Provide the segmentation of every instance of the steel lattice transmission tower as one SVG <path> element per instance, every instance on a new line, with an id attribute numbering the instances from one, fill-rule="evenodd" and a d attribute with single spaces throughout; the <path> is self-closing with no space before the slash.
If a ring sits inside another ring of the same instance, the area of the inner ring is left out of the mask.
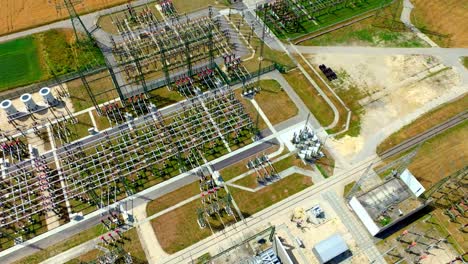
<path id="1" fill-rule="evenodd" d="M 77 44 L 87 49 L 92 46 L 97 46 L 104 52 L 109 48 L 99 44 L 85 25 L 78 14 L 75 9 L 75 5 L 83 2 L 83 0 L 54 0 L 56 9 L 58 10 L 67 9 L 73 28 Z M 98 105 L 96 97 L 93 93 L 87 80 L 85 75 L 81 72 L 79 72 L 80 79 L 81 79 L 85 88 L 98 114 L 102 114 L 101 110 Z M 113 83 L 121 99 L 123 98 L 114 72 L 110 64 L 105 55 L 104 56 L 104 62 L 106 67 L 107 67 Z"/>
<path id="2" fill-rule="evenodd" d="M 69 14 L 70 19 L 74 30 L 75 37 L 77 42 L 88 42 L 93 41 L 92 34 L 88 31 L 80 17 L 76 11 L 74 7 L 75 5 L 83 2 L 83 0 L 55 0 L 55 5 L 57 10 L 65 9 L 66 8 Z"/>

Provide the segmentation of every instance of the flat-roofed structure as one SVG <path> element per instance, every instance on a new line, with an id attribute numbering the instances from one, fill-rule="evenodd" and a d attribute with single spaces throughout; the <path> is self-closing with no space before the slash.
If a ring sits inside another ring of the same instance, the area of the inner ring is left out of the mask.
<path id="1" fill-rule="evenodd" d="M 413 176 L 409 170 L 405 170 L 397 177 L 393 177 L 382 184 L 376 186 L 364 193 L 358 195 L 351 198 L 349 204 L 370 233 L 374 236 L 413 214 L 419 211 L 431 202 L 420 197 L 425 190 L 418 180 Z"/>

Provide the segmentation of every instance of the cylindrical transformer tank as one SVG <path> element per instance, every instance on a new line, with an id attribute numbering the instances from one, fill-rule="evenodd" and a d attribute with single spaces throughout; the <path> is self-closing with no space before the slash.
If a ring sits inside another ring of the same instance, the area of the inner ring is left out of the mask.
<path id="1" fill-rule="evenodd" d="M 22 95 L 21 95 L 20 99 L 25 105 L 27 110 L 30 111 L 34 111 L 38 109 L 38 107 L 36 103 L 34 101 L 31 94 L 27 93 L 26 93 Z"/>
<path id="2" fill-rule="evenodd" d="M 50 105 L 54 105 L 56 102 L 56 100 L 53 94 L 52 93 L 51 89 L 48 87 L 42 87 L 39 92 L 42 97 L 43 97 L 45 103 Z"/>
<path id="3" fill-rule="evenodd" d="M 14 106 L 12 102 L 12 101 L 7 99 L 1 102 L 0 107 L 5 111 L 7 115 L 12 115 L 18 112 L 16 108 Z"/>

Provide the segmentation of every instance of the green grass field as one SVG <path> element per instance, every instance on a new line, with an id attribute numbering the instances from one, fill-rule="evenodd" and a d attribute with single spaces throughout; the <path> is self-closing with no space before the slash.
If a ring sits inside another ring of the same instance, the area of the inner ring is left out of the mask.
<path id="1" fill-rule="evenodd" d="M 375 15 L 352 24 L 300 43 L 300 45 L 309 46 L 344 45 L 376 46 L 389 47 L 426 47 L 427 43 L 420 39 L 400 22 L 400 18 L 403 7 L 402 0 L 397 0 L 386 7 L 377 11 Z"/>
<path id="2" fill-rule="evenodd" d="M 34 37 L 27 37 L 3 43 L 0 44 L 0 92 L 11 87 L 15 87 L 27 84 L 41 80 L 44 75 L 44 70 L 41 66 L 40 60 L 38 54 L 38 50 L 35 39 Z"/>
<path id="3" fill-rule="evenodd" d="M 104 64 L 104 59 L 102 54 L 98 48 L 90 44 L 76 45 L 73 36 L 73 31 L 69 30 L 51 30 L 36 34 L 24 38 L 17 39 L 2 43 L 0 43 L 0 91 L 11 89 L 16 87 L 28 85 L 37 82 L 46 80 L 53 77 L 52 72 L 58 76 L 89 68 L 92 68 Z"/>
<path id="4" fill-rule="evenodd" d="M 425 47 L 428 45 L 415 35 L 409 32 L 396 32 L 389 29 L 376 27 L 372 25 L 374 18 L 369 18 L 354 24 L 334 31 L 301 43 L 301 45 L 308 46 L 344 45 L 352 45 L 388 47 Z"/>
<path id="5" fill-rule="evenodd" d="M 391 2 L 391 0 L 368 0 L 366 1 L 360 1 L 356 2 L 352 5 L 341 4 L 333 8 L 333 10 L 330 9 L 329 12 L 325 12 L 319 15 L 313 20 L 309 20 L 305 19 L 301 24 L 301 30 L 294 32 L 279 32 L 272 26 L 269 28 L 281 39 L 294 39 L 300 37 L 304 35 L 347 20 L 359 15 L 367 12 L 373 10 L 377 9 Z M 261 18 L 264 15 L 259 14 Z"/>

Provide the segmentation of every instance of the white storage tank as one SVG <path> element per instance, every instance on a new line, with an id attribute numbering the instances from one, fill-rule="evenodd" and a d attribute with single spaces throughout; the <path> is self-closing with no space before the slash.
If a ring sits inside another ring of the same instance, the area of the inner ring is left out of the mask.
<path id="1" fill-rule="evenodd" d="M 43 98 L 45 103 L 49 105 L 54 105 L 58 102 L 57 101 L 52 93 L 51 89 L 48 87 L 42 87 L 39 92 L 40 94 Z"/>
<path id="2" fill-rule="evenodd" d="M 20 99 L 25 105 L 27 110 L 30 111 L 34 111 L 38 109 L 38 107 L 36 103 L 34 101 L 31 94 L 27 93 L 26 93 L 22 95 L 21 95 Z"/>
<path id="3" fill-rule="evenodd" d="M 1 102 L 0 107 L 5 111 L 7 115 L 12 115 L 17 113 L 18 112 L 16 108 L 14 106 L 12 102 L 12 101 L 7 99 Z"/>

